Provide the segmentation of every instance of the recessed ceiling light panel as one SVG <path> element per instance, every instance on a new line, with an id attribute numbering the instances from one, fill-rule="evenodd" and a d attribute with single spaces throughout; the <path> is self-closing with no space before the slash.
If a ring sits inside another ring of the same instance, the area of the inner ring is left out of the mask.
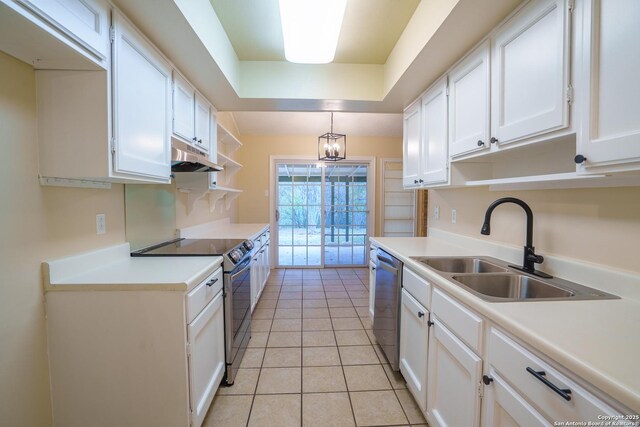
<path id="1" fill-rule="evenodd" d="M 346 0 L 279 0 L 281 21 L 283 34 L 286 59 L 290 62 L 298 63 L 317 64 L 329 63 L 333 61 L 346 7 Z"/>

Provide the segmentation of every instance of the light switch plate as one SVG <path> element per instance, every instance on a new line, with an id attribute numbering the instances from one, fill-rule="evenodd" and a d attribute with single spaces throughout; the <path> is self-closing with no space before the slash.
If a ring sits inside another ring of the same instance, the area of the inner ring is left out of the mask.
<path id="1" fill-rule="evenodd" d="M 454 225 L 456 222 L 457 218 L 457 214 L 456 209 L 452 209 L 451 214 L 451 221 Z"/>
<path id="2" fill-rule="evenodd" d="M 102 235 L 106 233 L 106 215 L 104 214 L 97 214 L 96 217 L 96 231 L 97 235 Z"/>
<path id="3" fill-rule="evenodd" d="M 434 218 L 435 220 L 439 220 L 440 218 L 440 210 L 439 206 L 436 206 L 434 209 Z"/>

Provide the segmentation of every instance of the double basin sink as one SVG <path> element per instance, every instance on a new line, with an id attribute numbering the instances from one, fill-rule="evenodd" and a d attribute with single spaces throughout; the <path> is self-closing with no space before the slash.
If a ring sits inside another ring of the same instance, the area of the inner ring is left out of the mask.
<path id="1" fill-rule="evenodd" d="M 558 278 L 547 279 L 524 273 L 512 267 L 500 260 L 488 257 L 410 257 L 413 259 L 449 278 L 455 283 L 480 298 L 490 302 L 573 300 L 617 299 L 617 296 Z"/>

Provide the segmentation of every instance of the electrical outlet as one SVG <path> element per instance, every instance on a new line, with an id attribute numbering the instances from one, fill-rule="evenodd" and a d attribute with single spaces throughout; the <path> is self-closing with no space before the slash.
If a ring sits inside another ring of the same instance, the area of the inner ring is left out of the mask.
<path id="1" fill-rule="evenodd" d="M 439 206 L 436 206 L 434 209 L 434 218 L 435 220 L 439 220 L 440 218 L 440 210 Z"/>
<path id="2" fill-rule="evenodd" d="M 106 215 L 104 214 L 97 214 L 96 217 L 96 231 L 97 235 L 102 235 L 106 233 Z"/>
<path id="3" fill-rule="evenodd" d="M 457 214 L 456 209 L 452 209 L 451 214 L 451 221 L 454 225 L 456 222 L 457 218 Z"/>

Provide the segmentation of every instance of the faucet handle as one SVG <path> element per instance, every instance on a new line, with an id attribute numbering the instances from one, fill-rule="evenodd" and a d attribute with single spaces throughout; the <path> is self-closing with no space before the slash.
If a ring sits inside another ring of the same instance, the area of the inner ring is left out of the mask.
<path id="1" fill-rule="evenodd" d="M 529 260 L 534 263 L 538 263 L 539 264 L 544 262 L 544 257 L 540 255 L 538 255 L 534 253 L 531 253 L 527 255 L 528 260 Z"/>

